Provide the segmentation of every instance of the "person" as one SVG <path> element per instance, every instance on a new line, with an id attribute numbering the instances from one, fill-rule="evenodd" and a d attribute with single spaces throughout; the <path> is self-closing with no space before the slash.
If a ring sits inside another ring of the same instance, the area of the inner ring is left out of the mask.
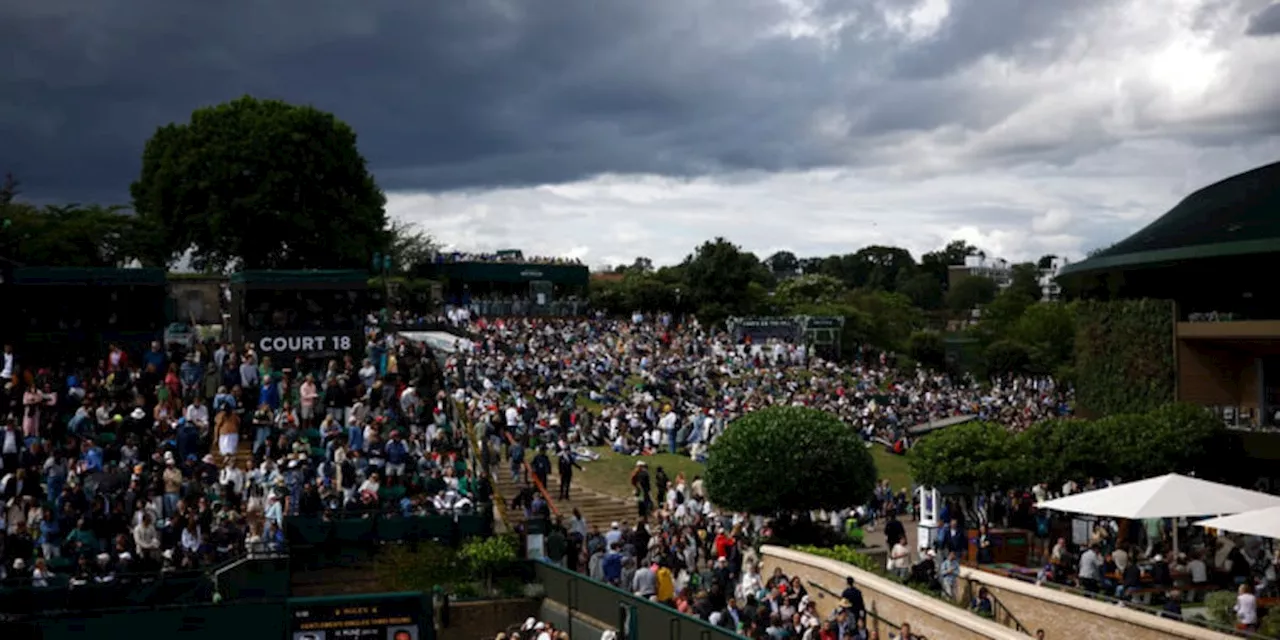
<path id="1" fill-rule="evenodd" d="M 577 462 L 576 455 L 572 449 L 567 444 L 561 447 L 557 455 L 558 459 L 558 471 L 560 478 L 560 483 L 559 498 L 562 500 L 569 500 L 571 493 L 571 487 L 574 469 L 583 470 L 582 466 Z"/>
<path id="2" fill-rule="evenodd" d="M 1257 630 L 1258 622 L 1257 600 L 1253 592 L 1253 585 L 1247 582 L 1240 585 L 1234 609 L 1238 623 L 1237 628 L 1243 631 L 1252 632 Z"/>
<path id="3" fill-rule="evenodd" d="M 856 587 L 854 578 L 851 576 L 846 577 L 846 588 L 842 591 L 840 604 L 841 608 L 848 611 L 856 620 L 865 620 L 866 614 L 866 610 L 864 598 L 861 590 Z"/>
<path id="4" fill-rule="evenodd" d="M 947 551 L 947 556 L 942 563 L 939 576 L 943 592 L 951 599 L 956 599 L 956 586 L 959 575 L 960 564 L 955 551 Z"/>
<path id="5" fill-rule="evenodd" d="M 1182 618 L 1181 591 L 1174 590 L 1169 592 L 1166 601 L 1162 607 L 1161 616 L 1178 620 Z"/>

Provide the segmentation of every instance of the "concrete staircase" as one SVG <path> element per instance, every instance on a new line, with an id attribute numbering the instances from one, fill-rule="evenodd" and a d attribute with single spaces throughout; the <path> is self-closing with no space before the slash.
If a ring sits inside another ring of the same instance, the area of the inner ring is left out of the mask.
<path id="1" fill-rule="evenodd" d="M 571 487 L 569 500 L 559 500 L 559 477 L 553 473 L 548 480 L 550 486 L 548 490 L 553 516 L 560 515 L 567 521 L 572 515 L 574 508 L 578 509 L 587 522 L 588 527 L 597 526 L 603 531 L 614 521 L 634 523 L 637 519 L 637 510 L 634 503 L 612 496 L 581 487 L 576 483 Z M 524 485 L 522 481 L 512 481 L 509 464 L 505 463 L 495 470 L 494 481 L 497 491 L 510 507 L 510 502 L 520 491 Z M 524 522 L 525 517 L 522 509 L 507 509 L 508 526 L 513 527 Z"/>

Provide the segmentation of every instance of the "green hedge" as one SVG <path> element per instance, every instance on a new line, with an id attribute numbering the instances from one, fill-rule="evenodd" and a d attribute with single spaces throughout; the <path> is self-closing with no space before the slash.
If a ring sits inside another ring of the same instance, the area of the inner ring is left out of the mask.
<path id="1" fill-rule="evenodd" d="M 1081 301 L 1077 306 L 1077 334 L 1075 344 L 1076 402 L 1078 413 L 1088 416 L 1101 416 L 1122 413 L 1143 413 L 1175 400 L 1175 371 L 1173 345 L 1173 307 L 1170 301 L 1145 299 L 1116 301 Z"/>

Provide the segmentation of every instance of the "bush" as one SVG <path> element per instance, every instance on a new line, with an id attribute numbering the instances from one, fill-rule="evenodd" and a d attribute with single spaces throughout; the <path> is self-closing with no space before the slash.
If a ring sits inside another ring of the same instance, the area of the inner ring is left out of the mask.
<path id="1" fill-rule="evenodd" d="M 863 503 L 872 496 L 877 476 L 874 460 L 859 435 L 832 414 L 802 407 L 772 407 L 750 413 L 734 421 L 709 449 L 705 480 L 708 496 L 713 503 L 724 509 L 765 515 L 839 509 Z"/>
<path id="2" fill-rule="evenodd" d="M 482 577 L 488 591 L 492 592 L 494 575 L 518 561 L 518 544 L 509 536 L 495 536 L 473 539 L 464 544 L 458 554 L 460 559 L 467 564 L 473 574 Z"/>
<path id="3" fill-rule="evenodd" d="M 1260 621 L 1258 633 L 1265 637 L 1280 638 L 1280 607 L 1272 606 L 1268 612 Z"/>
<path id="4" fill-rule="evenodd" d="M 388 592 L 430 591 L 437 585 L 450 587 L 469 580 L 467 568 L 453 548 L 432 542 L 424 542 L 416 545 L 386 545 L 376 556 L 374 567 L 381 588 Z"/>
<path id="5" fill-rule="evenodd" d="M 812 546 L 796 546 L 795 550 L 800 552 L 807 553 L 849 564 L 857 568 L 879 575 L 887 575 L 885 570 L 878 561 L 854 548 L 849 546 L 838 546 L 827 548 Z"/>
<path id="6" fill-rule="evenodd" d="M 1215 591 L 1205 596 L 1205 609 L 1211 622 L 1227 626 L 1234 627 L 1237 619 L 1234 609 L 1237 597 L 1236 593 L 1229 591 Z"/>

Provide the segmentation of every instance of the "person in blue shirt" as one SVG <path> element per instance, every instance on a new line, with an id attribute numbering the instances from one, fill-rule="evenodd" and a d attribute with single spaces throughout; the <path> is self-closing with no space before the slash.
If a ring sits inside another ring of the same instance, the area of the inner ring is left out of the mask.
<path id="1" fill-rule="evenodd" d="M 99 473 L 103 471 L 103 451 L 90 439 L 85 439 L 82 448 L 82 459 L 85 469 L 85 474 Z"/>
<path id="2" fill-rule="evenodd" d="M 614 544 L 602 559 L 601 566 L 602 571 L 607 582 L 615 586 L 621 586 L 622 581 L 623 559 L 619 544 Z"/>
<path id="3" fill-rule="evenodd" d="M 397 430 L 393 430 L 390 435 L 390 441 L 386 444 L 384 452 L 386 457 L 386 474 L 388 477 L 403 476 L 405 469 L 409 456 L 408 448 L 401 438 L 401 433 Z"/>

